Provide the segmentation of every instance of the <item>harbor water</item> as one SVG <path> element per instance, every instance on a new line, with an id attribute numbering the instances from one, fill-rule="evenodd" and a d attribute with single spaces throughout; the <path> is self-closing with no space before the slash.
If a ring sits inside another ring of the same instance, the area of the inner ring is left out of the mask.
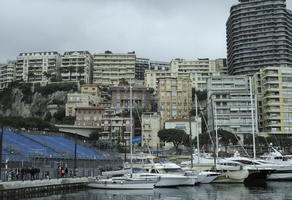
<path id="1" fill-rule="evenodd" d="M 57 194 L 45 197 L 31 198 L 29 199 L 38 200 L 107 200 L 153 200 L 157 199 L 166 200 L 236 200 L 287 200 L 292 199 L 292 182 L 268 182 L 265 186 L 257 187 L 247 187 L 242 184 L 210 184 L 200 185 L 192 187 L 183 187 L 167 189 L 139 190 L 110 190 L 90 189 L 71 193 L 63 194 Z"/>

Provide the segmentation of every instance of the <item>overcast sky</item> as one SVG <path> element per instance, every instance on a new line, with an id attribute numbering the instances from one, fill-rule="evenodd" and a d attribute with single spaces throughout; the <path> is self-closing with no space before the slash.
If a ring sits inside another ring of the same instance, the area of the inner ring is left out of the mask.
<path id="1" fill-rule="evenodd" d="M 92 54 L 99 53 L 109 50 L 121 53 L 135 50 L 138 57 L 145 57 L 154 60 L 168 61 L 174 58 L 192 59 L 205 57 L 214 58 L 226 57 L 225 23 L 229 15 L 230 7 L 238 2 L 237 0 L 1 0 L 0 7 L 0 63 L 4 63 L 10 59 L 15 59 L 20 52 L 45 51 L 57 51 L 61 53 L 72 50 L 89 50 Z M 287 0 L 287 7 L 291 10 L 292 0 Z"/>

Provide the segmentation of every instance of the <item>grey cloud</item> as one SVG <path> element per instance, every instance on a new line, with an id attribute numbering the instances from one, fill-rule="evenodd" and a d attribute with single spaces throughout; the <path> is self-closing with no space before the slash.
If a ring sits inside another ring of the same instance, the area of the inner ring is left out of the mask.
<path id="1" fill-rule="evenodd" d="M 209 57 L 214 58 L 226 56 L 225 24 L 229 13 L 230 6 L 238 2 L 236 0 L 3 0 L 0 7 L 0 64 L 10 59 L 15 59 L 18 53 L 32 51 L 48 51 L 55 50 L 61 53 L 68 50 L 88 50 L 92 53 L 102 52 L 109 49 L 115 52 L 126 52 L 135 50 L 138 56 L 167 61 L 177 57 L 186 58 Z M 287 0 L 288 8 L 291 8 L 292 0 Z"/>

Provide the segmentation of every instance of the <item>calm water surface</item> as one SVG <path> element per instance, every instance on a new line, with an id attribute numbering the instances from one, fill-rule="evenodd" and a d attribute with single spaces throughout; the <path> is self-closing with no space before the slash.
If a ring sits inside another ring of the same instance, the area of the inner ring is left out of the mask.
<path id="1" fill-rule="evenodd" d="M 33 198 L 33 200 L 65 200 L 69 199 L 76 200 L 152 200 L 156 199 L 167 200 L 232 200 L 236 199 L 243 200 L 287 200 L 292 199 L 292 182 L 270 182 L 264 187 L 246 187 L 241 184 L 211 184 L 201 185 L 193 187 L 184 187 L 173 189 L 169 189 L 139 190 L 102 190 L 94 189 L 90 190 L 82 191 L 75 193 L 56 195 L 46 197 L 38 198 Z"/>

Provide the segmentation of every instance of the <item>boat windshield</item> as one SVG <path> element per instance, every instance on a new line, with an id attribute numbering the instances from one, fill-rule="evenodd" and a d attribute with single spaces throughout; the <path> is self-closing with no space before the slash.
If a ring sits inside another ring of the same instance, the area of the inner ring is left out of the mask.
<path id="1" fill-rule="evenodd" d="M 260 163 L 255 162 L 247 160 L 234 160 L 234 161 L 247 165 L 260 165 Z"/>
<path id="2" fill-rule="evenodd" d="M 147 173 L 147 170 L 142 168 L 133 168 L 132 172 L 133 170 L 133 173 Z"/>
<path id="3" fill-rule="evenodd" d="M 167 168 L 163 169 L 166 173 L 181 173 L 184 171 L 180 168 Z"/>

